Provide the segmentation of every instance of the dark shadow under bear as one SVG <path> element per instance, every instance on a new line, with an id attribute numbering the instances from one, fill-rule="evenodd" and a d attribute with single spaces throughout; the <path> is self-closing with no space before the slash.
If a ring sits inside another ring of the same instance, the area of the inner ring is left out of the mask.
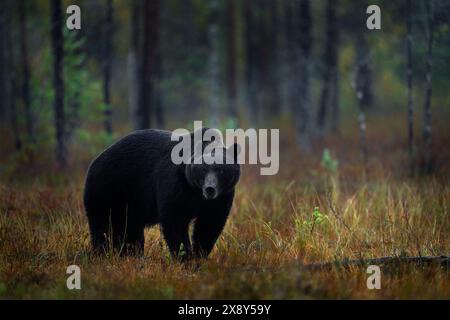
<path id="1" fill-rule="evenodd" d="M 92 162 L 87 173 L 84 194 L 84 203 L 89 223 L 92 245 L 95 251 L 100 252 L 113 249 L 125 254 L 143 254 L 144 246 L 144 227 L 159 224 L 172 255 L 177 258 L 207 257 L 223 229 L 232 206 L 234 195 L 234 188 L 240 176 L 240 168 L 236 161 L 232 164 L 174 164 L 171 159 L 171 150 L 179 142 L 171 141 L 171 132 L 159 130 L 141 130 L 130 134 L 109 147 Z M 191 245 L 188 231 L 189 225 L 195 219 Z M 235 160 L 239 151 L 236 143 L 233 147 Z M 224 155 L 229 154 L 230 149 L 224 150 Z"/>

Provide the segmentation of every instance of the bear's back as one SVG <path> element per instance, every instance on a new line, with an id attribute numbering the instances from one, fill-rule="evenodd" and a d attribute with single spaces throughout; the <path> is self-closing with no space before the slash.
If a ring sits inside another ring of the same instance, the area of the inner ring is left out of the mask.
<path id="1" fill-rule="evenodd" d="M 113 188 L 119 188 L 123 190 L 138 185 L 144 174 L 150 174 L 155 171 L 160 162 L 165 160 L 170 154 L 173 144 L 171 141 L 171 133 L 168 131 L 149 129 L 136 131 L 122 138 L 102 152 L 98 157 L 94 159 L 89 167 L 85 185 L 86 190 L 99 191 L 107 189 L 110 194 Z"/>

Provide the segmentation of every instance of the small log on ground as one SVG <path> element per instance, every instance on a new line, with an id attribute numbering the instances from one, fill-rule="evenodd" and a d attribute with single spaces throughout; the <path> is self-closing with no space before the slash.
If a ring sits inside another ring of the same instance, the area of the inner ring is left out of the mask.
<path id="1" fill-rule="evenodd" d="M 330 270 L 333 268 L 341 268 L 360 267 L 372 265 L 391 267 L 397 267 L 405 265 L 413 265 L 417 267 L 438 266 L 448 271 L 450 264 L 450 256 L 436 256 L 414 257 L 401 257 L 390 256 L 386 257 L 366 259 L 343 260 L 332 262 L 307 264 L 300 267 L 304 269 L 313 271 L 318 270 Z"/>
<path id="2" fill-rule="evenodd" d="M 411 267 L 411 266 L 419 268 L 438 267 L 447 272 L 450 272 L 450 256 L 446 256 L 442 255 L 443 256 L 402 257 L 394 256 L 390 256 L 378 258 L 360 259 L 347 259 L 330 262 L 305 264 L 286 265 L 277 267 L 247 267 L 241 268 L 239 267 L 226 269 L 229 271 L 240 272 L 256 272 L 254 273 L 268 272 L 279 273 L 287 270 L 298 269 L 304 271 L 329 271 L 334 268 L 339 269 L 347 269 L 361 267 L 366 267 L 370 265 L 377 265 L 377 266 L 392 270 L 396 270 L 402 267 Z"/>

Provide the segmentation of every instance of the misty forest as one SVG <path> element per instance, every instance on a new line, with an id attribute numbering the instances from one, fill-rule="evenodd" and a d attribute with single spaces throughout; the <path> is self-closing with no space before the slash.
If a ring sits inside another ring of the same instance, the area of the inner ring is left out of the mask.
<path id="1" fill-rule="evenodd" d="M 0 0 L 0 298 L 78 299 L 83 298 L 193 299 L 402 298 L 449 298 L 448 265 L 450 250 L 450 128 L 450 0 L 315 0 L 77 0 Z M 279 172 L 275 175 L 260 175 L 259 165 L 243 165 L 230 217 L 208 260 L 199 265 L 184 265 L 172 260 L 158 227 L 145 229 L 145 257 L 122 257 L 112 253 L 103 258 L 91 254 L 88 226 L 82 199 L 84 178 L 89 164 L 104 149 L 133 130 L 153 128 L 169 130 L 180 128 L 193 129 L 194 119 L 221 130 L 239 128 L 280 129 Z M 383 265 L 382 290 L 368 290 L 366 263 Z M 66 267 L 75 264 L 82 269 L 82 290 L 66 289 Z M 370 5 L 379 6 L 379 28 L 368 28 L 373 12 L 366 12 Z M 78 27 L 66 9 L 73 4 L 81 8 Z"/>

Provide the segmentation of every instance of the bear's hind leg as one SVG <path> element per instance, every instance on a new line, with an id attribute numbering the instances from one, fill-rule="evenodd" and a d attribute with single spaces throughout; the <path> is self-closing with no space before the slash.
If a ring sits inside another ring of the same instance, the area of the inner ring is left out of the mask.
<path id="1" fill-rule="evenodd" d="M 115 207 L 114 209 L 102 210 L 96 207 L 95 215 L 88 215 L 90 230 L 91 242 L 94 252 L 100 254 L 104 254 L 114 252 L 123 255 L 135 255 L 142 256 L 144 252 L 144 224 L 139 222 L 135 217 L 134 212 L 126 210 L 118 210 L 122 207 Z"/>
<path id="2" fill-rule="evenodd" d="M 108 232 L 107 223 L 106 219 L 102 219 L 103 215 L 95 215 L 95 213 L 103 212 L 97 208 L 94 210 L 87 210 L 88 214 L 89 229 L 90 233 L 91 243 L 94 253 L 99 254 L 103 254 L 107 252 L 108 248 Z"/>
<path id="3" fill-rule="evenodd" d="M 118 214 L 112 215 L 110 232 L 111 234 L 112 246 L 116 252 L 122 255 L 131 255 L 142 256 L 144 252 L 144 224 L 137 219 L 135 212 L 128 209 L 126 215 L 124 210 Z"/>
<path id="4" fill-rule="evenodd" d="M 132 228 L 126 228 L 128 229 L 124 239 L 120 239 L 121 246 L 120 253 L 121 255 L 134 256 L 144 256 L 144 244 L 145 240 L 144 235 L 144 227 L 135 226 Z"/>

